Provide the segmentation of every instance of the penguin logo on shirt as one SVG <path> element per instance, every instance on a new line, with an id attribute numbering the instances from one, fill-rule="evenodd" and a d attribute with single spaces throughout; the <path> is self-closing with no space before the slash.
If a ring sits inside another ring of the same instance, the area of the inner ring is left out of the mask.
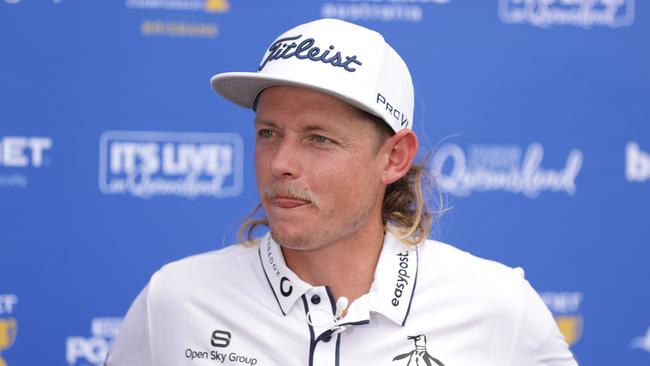
<path id="1" fill-rule="evenodd" d="M 394 357 L 393 361 L 408 359 L 406 366 L 432 366 L 434 363 L 439 366 L 445 366 L 441 361 L 431 356 L 428 352 L 426 348 L 426 336 L 422 334 L 415 336 L 408 336 L 407 339 L 413 340 L 415 345 L 415 349 L 411 351 Z"/>

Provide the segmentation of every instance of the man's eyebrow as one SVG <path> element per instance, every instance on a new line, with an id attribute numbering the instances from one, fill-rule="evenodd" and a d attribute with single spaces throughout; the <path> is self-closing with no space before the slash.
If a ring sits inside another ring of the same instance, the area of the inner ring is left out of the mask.
<path id="1" fill-rule="evenodd" d="M 303 127 L 302 130 L 306 132 L 321 131 L 328 131 L 328 129 L 323 127 L 324 126 L 316 125 L 307 125 Z"/>
<path id="2" fill-rule="evenodd" d="M 260 120 L 256 119 L 253 121 L 255 126 L 262 125 L 268 126 L 271 127 L 277 127 L 277 125 L 271 121 L 265 120 Z"/>
<path id="3" fill-rule="evenodd" d="M 315 124 L 309 124 L 311 125 L 306 125 L 301 127 L 300 130 L 304 132 L 324 131 L 328 131 L 329 130 L 325 127 L 321 125 Z M 255 119 L 254 121 L 254 125 L 257 126 L 261 126 L 259 125 L 276 128 L 278 127 L 274 122 L 266 120 L 261 120 Z"/>

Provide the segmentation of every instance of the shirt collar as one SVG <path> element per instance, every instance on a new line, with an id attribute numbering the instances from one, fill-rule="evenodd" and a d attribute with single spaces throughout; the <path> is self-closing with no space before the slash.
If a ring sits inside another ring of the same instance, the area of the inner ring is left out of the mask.
<path id="1" fill-rule="evenodd" d="M 409 314 L 417 280 L 419 259 L 419 246 L 408 245 L 396 237 L 388 230 L 385 235 L 383 246 L 375 271 L 374 278 L 369 294 L 368 305 L 370 310 L 381 314 L 394 322 L 403 326 Z"/>
<path id="2" fill-rule="evenodd" d="M 404 325 L 409 313 L 417 280 L 418 266 L 418 248 L 404 243 L 387 230 L 378 262 L 375 270 L 374 279 L 368 294 L 362 298 L 364 303 L 367 301 L 368 310 L 380 313 L 397 324 Z M 259 257 L 266 278 L 283 315 L 287 315 L 300 297 L 313 287 L 300 279 L 286 264 L 280 246 L 271 237 L 268 232 L 259 245 Z"/>
<path id="3" fill-rule="evenodd" d="M 271 237 L 268 232 L 261 242 L 259 249 L 259 257 L 266 277 L 281 310 L 284 316 L 288 313 L 299 298 L 312 287 L 301 279 L 291 270 L 287 266 L 282 253 L 281 248 Z"/>

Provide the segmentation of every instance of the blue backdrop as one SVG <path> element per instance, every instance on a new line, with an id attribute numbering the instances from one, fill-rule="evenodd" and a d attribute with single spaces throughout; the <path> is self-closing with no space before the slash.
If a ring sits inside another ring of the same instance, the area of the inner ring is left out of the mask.
<path id="1" fill-rule="evenodd" d="M 99 365 L 126 309 L 153 272 L 168 261 L 233 243 L 240 221 L 257 202 L 252 164 L 252 113 L 215 96 L 208 79 L 219 71 L 254 71 L 268 44 L 289 27 L 321 17 L 343 18 L 380 31 L 409 64 L 416 86 L 416 128 L 430 153 L 431 166 L 450 212 L 435 224 L 433 236 L 481 256 L 525 268 L 529 280 L 547 302 L 582 365 L 649 365 L 650 359 L 650 6 L 647 1 L 621 0 L 356 0 L 263 2 L 248 0 L 118 0 L 107 2 L 72 0 L 0 0 L 0 360 L 0 365 Z"/>

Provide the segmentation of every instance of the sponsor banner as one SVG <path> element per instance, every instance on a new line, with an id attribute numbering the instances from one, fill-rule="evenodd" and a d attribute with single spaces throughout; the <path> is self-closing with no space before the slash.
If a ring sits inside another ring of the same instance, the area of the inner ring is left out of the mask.
<path id="1" fill-rule="evenodd" d="M 517 24 L 529 24 L 543 28 L 560 25 L 576 26 L 586 28 L 594 26 L 603 26 L 616 27 L 633 25 L 635 15 L 635 5 L 634 0 L 499 0 L 499 17 L 504 23 Z"/>
<path id="2" fill-rule="evenodd" d="M 582 292 L 543 292 L 539 295 L 553 314 L 560 330 L 568 344 L 571 346 L 577 343 L 581 339 L 583 328 L 583 318 L 580 312 L 580 309 L 583 298 Z"/>
<path id="3" fill-rule="evenodd" d="M 398 22 L 406 22 L 417 23 L 423 20 L 425 9 L 430 5 L 445 4 L 451 0 L 348 0 L 346 1 L 326 2 L 321 5 L 321 18 L 336 18 L 354 22 L 363 21 Z"/>
<path id="4" fill-rule="evenodd" d="M 110 345 L 116 336 L 123 319 L 118 317 L 98 317 L 91 320 L 91 337 L 71 336 L 66 338 L 66 361 L 69 366 L 77 366 L 102 365 L 106 357 Z"/>
<path id="5" fill-rule="evenodd" d="M 12 347 L 17 338 L 18 330 L 18 321 L 13 317 L 18 301 L 18 297 L 14 294 L 0 294 L 0 365 L 5 366 L 13 365 L 11 361 L 3 358 L 3 352 Z"/>
<path id="6" fill-rule="evenodd" d="M 143 20 L 141 24 L 141 34 L 144 36 L 149 36 L 187 38 L 187 37 L 196 38 L 216 38 L 219 30 L 217 23 L 213 22 L 199 22 L 177 21 L 147 20 Z"/>
<path id="7" fill-rule="evenodd" d="M 140 24 L 140 35 L 147 37 L 193 38 L 214 39 L 219 35 L 219 26 L 217 22 L 213 21 L 192 21 L 185 18 L 172 20 L 166 19 L 143 19 Z M 146 11 L 151 10 L 159 11 L 190 12 L 198 12 L 211 14 L 226 13 L 230 10 L 230 2 L 227 0 L 126 0 L 125 4 L 126 8 Z"/>
<path id="8" fill-rule="evenodd" d="M 193 199 L 203 197 L 223 198 L 240 195 L 243 189 L 243 141 L 240 135 L 227 133 L 207 133 L 108 131 L 100 136 L 99 189 L 103 194 L 125 194 L 142 198 L 152 198 L 158 196 L 175 196 Z"/>
<path id="9" fill-rule="evenodd" d="M 15 5 L 20 3 L 24 0 L 4 0 L 5 3 Z M 61 0 L 51 0 L 50 3 L 59 4 L 63 1 Z"/>
<path id="10" fill-rule="evenodd" d="M 648 152 L 642 151 L 638 143 L 634 142 L 629 142 L 626 147 L 625 162 L 625 175 L 628 182 L 645 182 L 650 181 L 650 153 Z"/>
<path id="11" fill-rule="evenodd" d="M 192 11 L 216 13 L 220 13 L 227 12 L 230 8 L 229 0 L 126 0 L 126 7 L 130 9 L 162 10 L 183 11 Z"/>
<path id="12" fill-rule="evenodd" d="M 11 187 L 26 188 L 28 181 L 28 175 L 31 169 L 38 169 L 51 164 L 51 159 L 49 153 L 53 146 L 53 139 L 49 137 L 19 136 L 5 136 L 0 138 L 0 187 Z"/>
<path id="13" fill-rule="evenodd" d="M 532 143 L 526 149 L 513 145 L 471 145 L 465 150 L 455 144 L 446 144 L 437 149 L 432 160 L 431 170 L 441 191 L 458 196 L 468 196 L 475 192 L 500 191 L 521 194 L 530 198 L 535 198 L 545 191 L 554 192 L 563 192 L 569 195 L 574 195 L 577 189 L 576 180 L 582 166 L 583 158 L 582 152 L 577 149 L 570 150 L 563 168 L 557 169 L 549 169 L 542 166 L 544 154 L 544 147 L 539 143 Z"/>

